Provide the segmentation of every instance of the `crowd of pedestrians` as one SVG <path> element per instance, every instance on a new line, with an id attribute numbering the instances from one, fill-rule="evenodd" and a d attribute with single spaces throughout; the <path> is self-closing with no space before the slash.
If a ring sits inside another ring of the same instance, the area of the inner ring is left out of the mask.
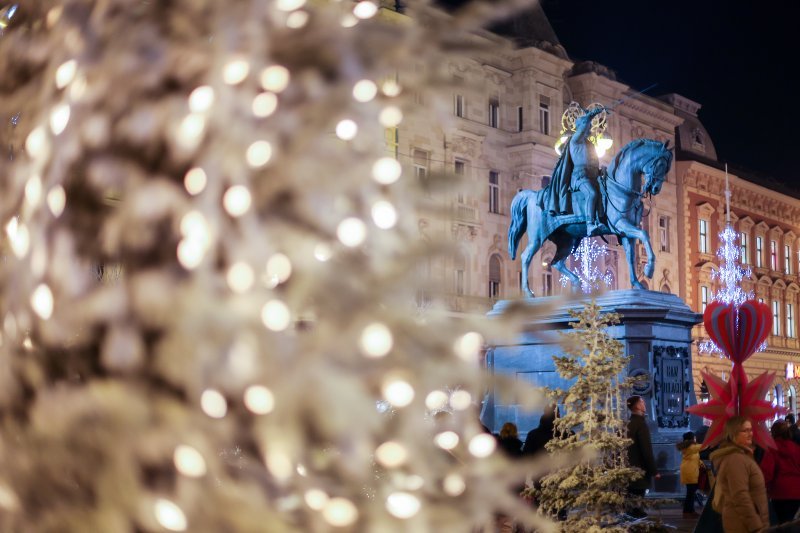
<path id="1" fill-rule="evenodd" d="M 711 498 L 711 509 L 721 517 L 721 531 L 728 533 L 770 531 L 800 533 L 800 517 L 797 512 L 800 507 L 800 431 L 795 424 L 794 417 L 790 415 L 785 419 L 774 422 L 771 427 L 771 433 L 776 445 L 776 449 L 764 449 L 753 444 L 753 422 L 742 416 L 731 417 L 725 425 L 723 442 L 710 455 L 716 477 Z M 703 527 L 711 533 L 710 522 Z"/>
<path id="2" fill-rule="evenodd" d="M 716 515 L 717 530 L 727 533 L 770 531 L 800 533 L 800 432 L 793 415 L 787 415 L 785 420 L 776 421 L 771 426 L 771 433 L 776 444 L 776 449 L 763 449 L 753 444 L 753 421 L 736 415 L 725 424 L 723 442 L 707 456 L 711 460 L 714 481 L 709 499 L 709 512 Z M 648 516 L 639 504 L 653 480 L 659 478 L 646 419 L 646 403 L 641 396 L 632 396 L 626 401 L 631 415 L 627 427 L 627 436 L 632 440 L 628 450 L 629 465 L 642 469 L 643 476 L 629 485 L 628 490 L 632 502 L 627 512 L 634 517 L 639 518 Z M 524 442 L 520 439 L 517 426 L 510 422 L 505 423 L 497 437 L 498 447 L 511 457 L 529 456 L 546 453 L 545 445 L 553 438 L 554 423 L 558 415 L 556 406 L 549 406 L 542 415 L 538 426 L 528 433 Z M 704 466 L 701 456 L 709 452 L 690 430 L 676 445 L 682 456 L 680 468 L 680 481 L 686 488 L 683 506 L 683 518 L 696 518 L 700 516 L 696 511 L 698 486 Z"/>

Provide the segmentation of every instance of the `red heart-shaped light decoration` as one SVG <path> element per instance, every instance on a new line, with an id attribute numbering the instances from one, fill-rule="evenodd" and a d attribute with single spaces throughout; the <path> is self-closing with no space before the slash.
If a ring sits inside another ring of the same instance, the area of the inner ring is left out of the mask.
<path id="1" fill-rule="evenodd" d="M 708 305 L 704 313 L 704 324 L 707 332 L 716 345 L 734 362 L 742 363 L 754 353 L 767 337 L 772 326 L 772 318 L 770 310 L 767 305 L 754 300 L 748 300 L 737 308 L 732 304 L 715 301 Z"/>
<path id="2" fill-rule="evenodd" d="M 738 325 L 736 339 L 736 357 L 733 361 L 743 362 L 752 355 L 767 338 L 772 328 L 772 315 L 769 306 L 754 300 L 747 300 L 738 309 Z"/>
<path id="3" fill-rule="evenodd" d="M 734 314 L 735 310 L 733 305 L 717 301 L 714 301 L 707 305 L 704 314 L 704 323 L 706 331 L 717 347 L 721 350 L 730 358 L 734 352 L 735 346 L 735 323 Z"/>

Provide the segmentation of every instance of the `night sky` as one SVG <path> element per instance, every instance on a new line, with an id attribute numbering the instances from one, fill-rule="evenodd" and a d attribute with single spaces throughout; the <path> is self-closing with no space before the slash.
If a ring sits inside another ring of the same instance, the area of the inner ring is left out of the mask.
<path id="1" fill-rule="evenodd" d="M 800 1 L 714 0 L 615 0 L 606 2 L 577 0 L 542 0 L 542 6 L 562 44 L 572 59 L 595 61 L 614 69 L 620 81 L 638 90 L 658 83 L 648 94 L 654 96 L 676 92 L 702 104 L 698 116 L 708 130 L 721 161 L 779 181 L 800 191 L 800 172 L 795 170 L 800 154 L 800 104 L 796 95 L 800 92 L 800 83 L 796 82 L 800 58 Z"/>

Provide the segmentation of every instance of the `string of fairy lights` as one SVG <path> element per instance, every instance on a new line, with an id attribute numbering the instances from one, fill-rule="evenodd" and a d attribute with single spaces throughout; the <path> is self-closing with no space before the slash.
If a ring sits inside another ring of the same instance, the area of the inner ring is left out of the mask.
<path id="1" fill-rule="evenodd" d="M 28 222 L 33 213 L 45 206 L 53 218 L 60 218 L 67 206 L 66 190 L 59 184 L 48 187 L 41 180 L 58 138 L 70 127 L 74 107 L 81 105 L 90 87 L 77 59 L 64 61 L 52 74 L 53 82 L 62 99 L 50 110 L 46 123 L 34 127 L 23 144 L 30 163 L 30 175 L 25 186 L 25 201 L 18 216 L 6 221 L 5 228 L 12 252 L 20 260 L 30 260 L 32 276 L 43 280 L 47 256 L 44 245 L 31 235 Z M 250 109 L 256 120 L 271 117 L 281 108 L 281 95 L 292 83 L 291 71 L 281 64 L 268 65 L 256 72 L 246 56 L 229 57 L 217 74 L 223 85 L 234 88 L 256 75 L 261 89 L 252 99 Z M 191 209 L 180 218 L 179 239 L 175 252 L 178 262 L 189 273 L 211 263 L 220 236 L 208 216 L 199 209 Z M 176 149 L 188 155 L 196 151 L 205 138 L 219 91 L 211 85 L 201 85 L 192 90 L 185 102 L 185 113 L 170 131 Z M 287 253 L 275 252 L 261 269 L 244 260 L 236 260 L 226 267 L 224 279 L 232 294 L 245 294 L 259 284 L 270 291 L 289 281 L 296 267 Z M 354 524 L 361 515 L 355 503 L 346 497 L 330 495 L 321 487 L 311 487 L 302 494 L 303 501 L 332 527 L 344 527 Z M 391 356 L 396 336 L 387 324 L 377 321 L 362 327 L 357 346 L 365 359 L 372 360 Z M 435 433 L 433 443 L 440 449 L 452 452 L 463 444 L 473 458 L 487 458 L 495 451 L 496 441 L 491 435 L 480 432 L 468 439 L 452 429 Z M 406 485 L 386 496 L 385 508 L 395 518 L 408 519 L 418 514 L 423 503 L 414 492 L 422 487 L 421 476 L 408 476 Z M 391 409 L 407 408 L 419 393 L 406 375 L 389 371 L 382 377 L 381 395 Z M 262 325 L 271 332 L 287 332 L 296 318 L 287 302 L 274 294 L 259 308 Z M 203 478 L 210 471 L 202 452 L 186 442 L 175 447 L 172 459 L 176 472 L 188 478 Z M 426 393 L 424 404 L 429 411 L 464 411 L 473 407 L 474 399 L 468 390 L 436 390 Z M 280 405 L 280 398 L 265 384 L 252 384 L 244 389 L 241 402 L 253 416 L 269 416 Z M 234 183 L 223 190 L 221 198 L 222 209 L 233 219 L 243 219 L 253 209 L 253 194 L 247 183 Z M 185 510 L 169 497 L 153 498 L 153 514 L 159 525 L 173 532 L 191 529 Z M 294 462 L 289 452 L 273 445 L 264 454 L 264 462 L 271 475 L 282 482 L 296 475 L 307 476 L 306 466 Z M 373 102 L 380 94 L 389 99 L 399 96 L 403 89 L 397 81 L 361 79 L 352 86 L 352 99 L 359 104 Z M 371 228 L 359 216 L 346 216 L 336 225 L 335 236 L 345 248 L 357 248 L 365 243 Z M 256 171 L 272 164 L 278 154 L 276 145 L 266 137 L 253 139 L 241 156 L 249 169 Z M 411 452 L 401 441 L 387 440 L 374 447 L 374 461 L 388 469 L 399 469 L 409 463 Z M 222 419 L 229 415 L 229 400 L 221 389 L 210 387 L 200 393 L 199 408 L 209 418 Z M 377 185 L 390 186 L 402 178 L 403 168 L 394 157 L 379 157 L 372 162 L 370 177 Z M 41 320 L 50 320 L 56 304 L 51 286 L 42 281 L 30 292 L 30 307 Z M 397 225 L 399 211 L 391 201 L 384 198 L 375 200 L 368 211 L 377 230 L 389 230 Z M 453 355 L 474 365 L 485 339 L 477 332 L 467 332 L 453 341 Z M 284 22 L 287 28 L 302 28 L 310 16 L 303 8 L 307 0 L 276 0 L 276 8 L 286 13 Z M 191 199 L 208 192 L 210 179 L 207 170 L 197 165 L 186 172 L 182 184 Z M 359 2 L 339 19 L 343 28 L 351 28 L 377 14 L 379 5 L 367 0 Z M 383 128 L 395 128 L 404 120 L 400 106 L 390 103 L 381 107 L 377 119 Z M 342 142 L 354 141 L 361 129 L 357 118 L 343 118 L 335 125 L 334 133 Z M 454 471 L 443 478 L 442 490 L 453 498 L 467 490 L 464 475 Z M 229 355 L 234 362 L 252 359 L 255 348 L 246 342 L 235 343 Z M 332 242 L 317 242 L 313 248 L 314 259 L 322 263 L 329 261 L 336 251 Z M 47 25 L 57 24 L 62 8 L 55 6 L 47 16 Z M 592 240 L 585 240 L 587 257 L 597 249 Z M 593 270 L 586 274 L 587 283 L 594 274 Z"/>
<path id="2" fill-rule="evenodd" d="M 613 281 L 613 277 L 610 270 L 602 271 L 599 263 L 601 259 L 608 256 L 608 251 L 606 247 L 598 244 L 594 238 L 584 238 L 572 254 L 573 260 L 577 263 L 578 267 L 573 273 L 577 276 L 580 282 L 581 291 L 586 294 L 589 294 L 599 290 L 603 286 L 607 287 L 612 285 Z M 563 288 L 571 281 L 566 275 L 562 275 L 559 280 Z"/>

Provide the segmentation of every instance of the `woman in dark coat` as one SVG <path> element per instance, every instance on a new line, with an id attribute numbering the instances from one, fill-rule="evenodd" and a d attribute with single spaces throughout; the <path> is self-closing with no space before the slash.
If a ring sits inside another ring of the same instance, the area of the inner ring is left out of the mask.
<path id="1" fill-rule="evenodd" d="M 511 457 L 519 457 L 522 453 L 522 442 L 518 437 L 518 430 L 516 425 L 510 422 L 506 422 L 501 429 L 498 440 L 498 447 Z"/>
<path id="2" fill-rule="evenodd" d="M 540 419 L 539 426 L 529 432 L 522 448 L 523 455 L 532 455 L 545 450 L 545 445 L 553 438 L 554 428 L 554 423 L 556 416 L 556 410 L 555 406 L 550 406 L 545 410 Z"/>

